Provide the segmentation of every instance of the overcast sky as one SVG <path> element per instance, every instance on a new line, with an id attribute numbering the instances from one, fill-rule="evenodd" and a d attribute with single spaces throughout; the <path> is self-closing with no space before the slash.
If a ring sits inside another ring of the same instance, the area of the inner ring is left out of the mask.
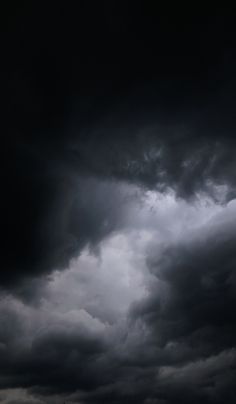
<path id="1" fill-rule="evenodd" d="M 208 10 L 162 7 L 144 1 L 140 6 L 116 1 L 86 2 L 74 6 L 54 4 L 45 6 L 29 2 L 4 9 L 3 59 L 1 76 L 4 102 L 2 125 L 1 227 L 2 243 L 0 278 L 0 402 L 4 404 L 107 404 L 195 404 L 232 404 L 236 398 L 236 162 L 235 154 L 236 102 L 235 10 L 218 8 Z"/>

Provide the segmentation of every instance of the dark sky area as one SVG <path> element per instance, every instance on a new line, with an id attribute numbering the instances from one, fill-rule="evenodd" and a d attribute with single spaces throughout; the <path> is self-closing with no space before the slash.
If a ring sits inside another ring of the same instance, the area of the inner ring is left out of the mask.
<path id="1" fill-rule="evenodd" d="M 208 9 L 196 5 L 183 6 L 147 1 L 137 2 L 107 1 L 49 2 L 10 2 L 1 6 L 1 91 L 3 102 L 2 125 L 1 226 L 0 306 L 0 402 L 4 404 L 61 404 L 65 402 L 81 404 L 196 404 L 224 404 L 236 401 L 236 142 L 236 10 L 215 5 Z"/>

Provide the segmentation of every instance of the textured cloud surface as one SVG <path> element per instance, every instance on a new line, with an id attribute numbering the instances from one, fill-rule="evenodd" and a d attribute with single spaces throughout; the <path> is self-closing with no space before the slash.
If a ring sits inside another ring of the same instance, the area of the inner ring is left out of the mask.
<path id="1" fill-rule="evenodd" d="M 179 4 L 173 8 L 156 5 L 156 9 L 148 2 L 135 6 L 127 2 L 105 1 L 99 2 L 79 2 L 78 6 L 33 4 L 29 2 L 4 10 L 1 84 L 5 108 L 2 115 L 1 182 L 0 353 L 0 402 L 7 404 L 59 404 L 63 403 L 96 404 L 178 404 L 221 404 L 236 402 L 236 199 L 235 120 L 236 22 L 234 10 L 215 7 L 209 11 L 182 9 Z"/>
<path id="2" fill-rule="evenodd" d="M 236 206 L 234 200 L 225 205 L 218 205 L 207 196 L 199 196 L 198 200 L 185 202 L 170 191 L 165 194 L 153 191 L 144 192 L 131 185 L 120 217 L 120 227 L 108 233 L 100 240 L 95 249 L 85 245 L 78 257 L 71 260 L 68 268 L 63 271 L 55 271 L 41 284 L 36 301 L 23 301 L 6 292 L 1 296 L 0 313 L 2 322 L 1 335 L 1 389 L 14 393 L 15 386 L 27 389 L 29 393 L 19 393 L 19 397 L 26 395 L 25 402 L 50 402 L 59 395 L 73 402 L 175 402 L 176 396 L 183 402 L 202 400 L 206 402 L 224 402 L 226 396 L 231 400 L 234 396 L 235 358 L 235 294 L 236 280 L 234 272 L 235 260 L 235 224 Z M 118 185 L 115 194 L 127 193 L 127 186 Z M 114 193 L 114 183 L 105 185 Z M 96 185 L 104 191 L 104 183 Z M 36 288 L 35 284 L 29 283 L 28 288 Z"/>

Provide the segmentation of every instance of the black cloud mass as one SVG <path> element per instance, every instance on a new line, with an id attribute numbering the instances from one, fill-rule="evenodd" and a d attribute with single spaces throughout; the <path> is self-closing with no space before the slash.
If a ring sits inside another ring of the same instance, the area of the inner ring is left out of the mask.
<path id="1" fill-rule="evenodd" d="M 0 286 L 0 402 L 7 404 L 113 403 L 158 404 L 215 404 L 234 403 L 236 399 L 236 161 L 235 155 L 236 105 L 236 14 L 233 7 L 196 8 L 153 4 L 149 1 L 139 3 L 111 1 L 46 4 L 25 1 L 2 6 L 2 52 L 1 77 L 3 105 L 1 163 L 1 251 Z"/>

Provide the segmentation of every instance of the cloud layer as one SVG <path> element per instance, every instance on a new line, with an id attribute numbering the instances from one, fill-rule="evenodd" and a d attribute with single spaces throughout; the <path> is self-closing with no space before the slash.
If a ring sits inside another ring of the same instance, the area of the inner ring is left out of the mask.
<path id="1" fill-rule="evenodd" d="M 217 204 L 206 196 L 201 195 L 198 200 L 185 202 L 172 192 L 165 194 L 154 191 L 145 193 L 135 187 L 131 187 L 120 217 L 120 227 L 110 232 L 98 243 L 95 250 L 84 246 L 79 257 L 71 260 L 69 268 L 64 271 L 55 271 L 49 279 L 42 284 L 36 301 L 22 302 L 19 298 L 5 293 L 1 297 L 0 313 L 3 325 L 1 333 L 1 388 L 9 391 L 8 396 L 14 395 L 14 388 L 19 387 L 25 389 L 19 396 L 26 394 L 26 402 L 48 402 L 59 397 L 81 403 L 100 402 L 175 403 L 176 399 L 184 403 L 193 402 L 219 403 L 234 399 L 235 355 L 235 291 L 236 281 L 234 273 L 235 249 L 235 201 L 222 205 Z M 115 194 L 127 193 L 126 186 L 121 184 Z M 113 189 L 115 184 L 103 183 L 97 187 Z M 36 286 L 29 283 L 28 288 Z"/>
<path id="2" fill-rule="evenodd" d="M 208 12 L 204 10 L 158 5 L 154 11 L 147 1 L 142 6 L 107 0 L 98 3 L 80 2 L 77 6 L 24 4 L 4 10 L 1 84 L 5 108 L 2 115 L 1 170 L 1 233 L 0 308 L 0 401 L 6 404 L 59 404 L 64 401 L 85 404 L 107 403 L 164 404 L 188 403 L 219 404 L 235 402 L 235 286 L 236 199 L 235 134 L 235 76 L 236 58 L 234 10 L 216 6 Z"/>

